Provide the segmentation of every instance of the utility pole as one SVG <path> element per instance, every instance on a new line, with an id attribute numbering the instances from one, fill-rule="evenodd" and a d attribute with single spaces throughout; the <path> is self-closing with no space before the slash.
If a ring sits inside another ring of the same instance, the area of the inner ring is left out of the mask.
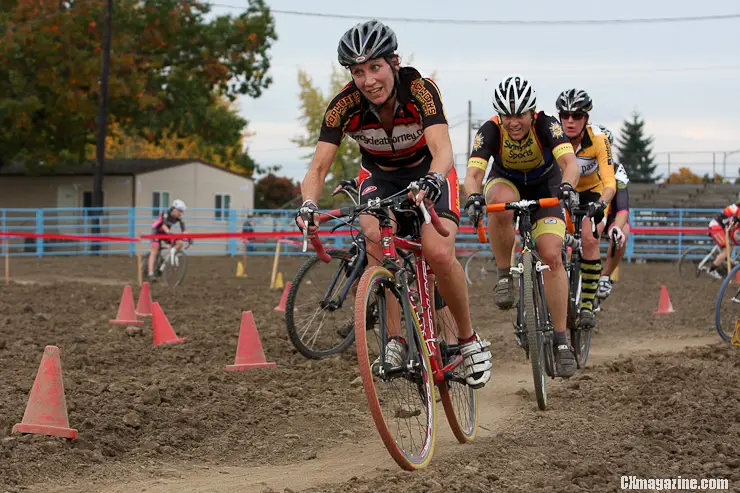
<path id="1" fill-rule="evenodd" d="M 94 173 L 92 200 L 93 216 L 93 230 L 95 234 L 100 234 L 100 218 L 102 214 L 103 200 L 103 187 L 106 131 L 107 127 L 107 107 L 110 64 L 111 39 L 113 6 L 113 0 L 107 0 L 107 8 L 105 16 L 102 55 L 99 85 L 99 110 L 97 120 L 96 165 Z M 99 243 L 95 243 L 94 250 L 99 251 Z"/>
<path id="2" fill-rule="evenodd" d="M 472 102 L 470 99 L 468 102 L 468 134 L 467 155 L 466 160 L 470 156 L 471 152 L 472 138 Z"/>

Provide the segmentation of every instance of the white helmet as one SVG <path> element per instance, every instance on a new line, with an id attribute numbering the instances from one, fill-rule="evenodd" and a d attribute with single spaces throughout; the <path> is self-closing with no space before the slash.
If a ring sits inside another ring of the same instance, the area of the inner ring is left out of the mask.
<path id="1" fill-rule="evenodd" d="M 186 204 L 181 200 L 179 199 L 175 199 L 172 204 L 172 207 L 182 212 L 185 212 L 186 208 Z"/>
<path id="2" fill-rule="evenodd" d="M 494 92 L 492 100 L 494 109 L 501 115 L 521 115 L 530 110 L 534 110 L 536 106 L 536 93 L 533 88 L 527 80 L 520 76 L 516 75 L 505 78 L 498 86 Z"/>

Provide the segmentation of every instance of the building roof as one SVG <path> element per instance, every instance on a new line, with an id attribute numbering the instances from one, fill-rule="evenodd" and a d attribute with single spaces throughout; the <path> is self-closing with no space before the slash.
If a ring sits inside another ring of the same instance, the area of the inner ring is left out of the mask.
<path id="1" fill-rule="evenodd" d="M 165 169 L 191 163 L 198 163 L 215 168 L 228 173 L 245 178 L 250 178 L 243 174 L 196 159 L 105 159 L 105 176 L 132 176 Z M 88 161 L 78 165 L 62 167 L 42 167 L 28 168 L 24 164 L 15 162 L 0 168 L 0 176 L 8 177 L 15 176 L 93 176 L 95 167 L 95 161 Z"/>

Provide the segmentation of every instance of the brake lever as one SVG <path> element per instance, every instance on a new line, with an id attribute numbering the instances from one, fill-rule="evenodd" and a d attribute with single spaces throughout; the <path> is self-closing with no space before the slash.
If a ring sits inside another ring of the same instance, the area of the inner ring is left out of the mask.
<path id="1" fill-rule="evenodd" d="M 425 205 L 423 200 L 419 205 L 419 207 L 422 212 L 424 219 L 425 224 L 431 224 L 431 217 Z M 409 189 L 412 193 L 415 199 L 419 192 L 420 188 L 417 182 L 413 182 L 409 185 Z"/>

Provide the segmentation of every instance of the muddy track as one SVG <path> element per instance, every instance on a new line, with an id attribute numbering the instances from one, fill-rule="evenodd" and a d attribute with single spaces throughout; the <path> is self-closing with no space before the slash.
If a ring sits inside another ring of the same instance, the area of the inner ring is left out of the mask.
<path id="1" fill-rule="evenodd" d="M 6 439 L 1 442 L 0 492 L 28 488 L 32 491 L 253 491 L 315 488 L 319 491 L 375 491 L 391 480 L 410 491 L 450 490 L 447 479 L 476 472 L 476 488 L 524 488 L 523 467 L 507 466 L 509 456 L 544 461 L 546 453 L 566 456 L 549 476 L 526 475 L 533 488 L 539 479 L 563 492 L 573 484 L 603 486 L 613 467 L 583 475 L 578 471 L 581 442 L 567 434 L 569 419 L 591 424 L 595 409 L 603 429 L 584 426 L 583 433 L 608 433 L 614 450 L 624 445 L 615 437 L 621 429 L 651 447 L 660 447 L 633 430 L 650 410 L 646 403 L 635 410 L 621 403 L 645 394 L 641 383 L 654 379 L 652 402 L 670 401 L 679 383 L 654 380 L 664 374 L 690 374 L 682 385 L 695 387 L 708 408 L 720 409 L 729 381 L 708 377 L 713 371 L 728 377 L 738 361 L 732 347 L 720 345 L 711 325 L 713 301 L 719 285 L 708 282 L 690 287 L 679 285 L 672 266 L 627 266 L 603 312 L 589 368 L 570 381 L 552 383 L 552 408 L 544 413 L 535 410 L 529 369 L 513 340 L 510 316 L 492 306 L 489 286 L 470 293 L 475 325 L 491 342 L 496 359 L 494 379 L 481 393 L 481 428 L 475 443 L 463 447 L 455 443 L 440 412 L 438 444 L 431 467 L 414 475 L 400 473 L 381 445 L 366 409 L 361 387 L 352 384 L 358 374 L 353 350 L 329 360 L 309 362 L 292 350 L 280 315 L 273 312 L 281 293 L 266 289 L 271 263 L 262 259 L 248 266 L 249 279 L 234 279 L 235 259 L 192 259 L 187 284 L 175 294 L 154 286 L 154 293 L 178 334 L 189 338 L 184 345 L 164 348 L 152 347 L 149 328 L 129 334 L 122 328 L 106 324 L 115 314 L 123 285 L 136 275 L 131 259 L 66 259 L 14 265 L 14 277 L 25 283 L 2 287 L 0 301 L 0 426 Z M 60 346 L 71 426 L 80 430 L 80 438 L 73 442 L 35 436 L 9 437 L 11 425 L 20 421 L 43 348 L 47 343 Z M 222 369 L 234 359 L 241 310 L 253 310 L 268 360 L 277 362 L 278 369 L 231 374 Z M 653 316 L 661 283 L 668 286 L 677 313 L 663 317 Z M 691 406 L 677 413 L 675 429 L 690 429 L 709 419 Z M 285 259 L 280 268 L 289 279 L 300 264 L 294 259 Z M 538 431 L 544 433 L 546 446 L 530 447 Z M 671 469 L 656 462 L 651 475 L 667 474 Z M 588 446 L 589 460 L 599 461 L 600 449 Z M 567 478 L 574 473 L 579 481 L 549 482 L 544 478 Z M 707 447 L 723 435 L 706 433 Z M 563 440 L 573 441 L 577 446 L 559 450 Z M 656 372 L 655 361 L 668 368 L 673 372 Z M 726 460 L 737 456 L 722 448 Z M 640 355 L 649 349 L 661 356 Z M 617 464 L 631 465 L 623 456 Z"/>

